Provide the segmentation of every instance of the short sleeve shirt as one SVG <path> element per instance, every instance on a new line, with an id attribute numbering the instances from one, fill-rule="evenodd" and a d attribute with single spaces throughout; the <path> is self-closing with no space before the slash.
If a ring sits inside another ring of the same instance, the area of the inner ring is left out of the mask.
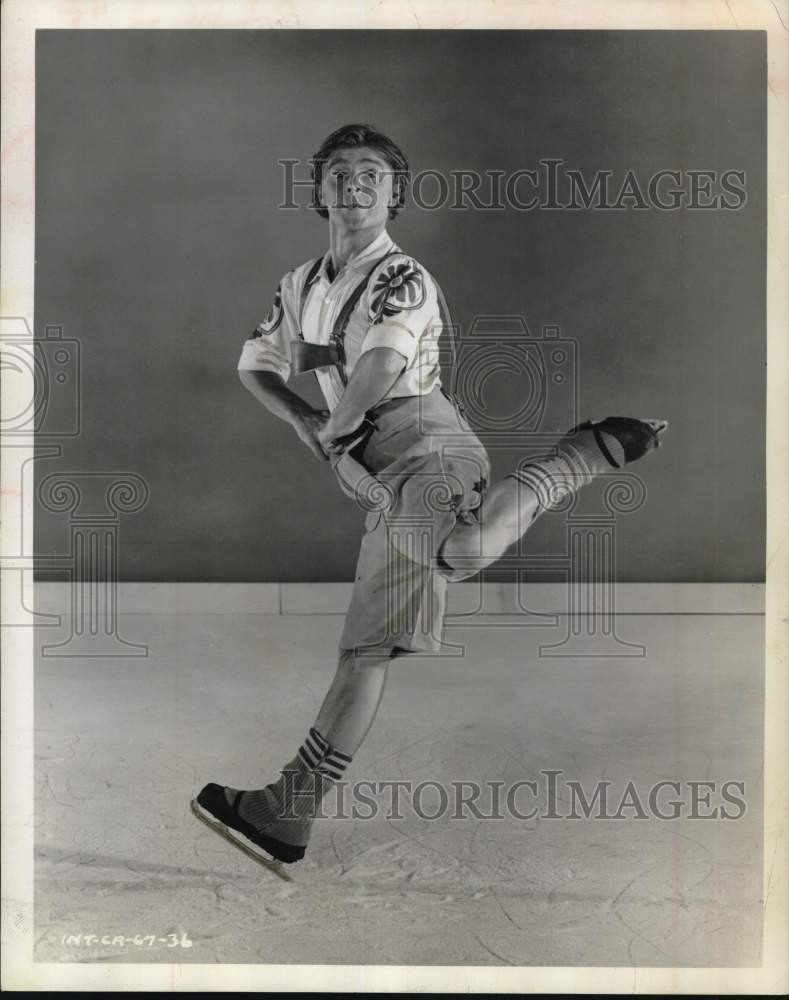
<path id="1" fill-rule="evenodd" d="M 268 314 L 256 329 L 256 336 L 246 341 L 238 365 L 239 370 L 269 370 L 279 373 L 286 382 L 291 377 L 290 344 L 301 336 L 307 342 L 328 345 L 333 327 L 345 303 L 369 274 L 366 287 L 350 316 L 345 331 L 344 344 L 346 377 L 350 378 L 361 355 L 376 347 L 391 347 L 403 356 L 407 364 L 384 399 L 427 394 L 440 384 L 439 337 L 443 328 L 436 285 L 429 273 L 418 261 L 401 251 L 384 230 L 376 240 L 351 257 L 332 281 L 329 276 L 330 254 L 325 255 L 301 308 L 302 294 L 312 262 L 307 262 L 287 273 L 281 281 Z M 336 367 L 328 366 L 315 371 L 329 409 L 334 409 L 342 396 L 344 387 Z"/>

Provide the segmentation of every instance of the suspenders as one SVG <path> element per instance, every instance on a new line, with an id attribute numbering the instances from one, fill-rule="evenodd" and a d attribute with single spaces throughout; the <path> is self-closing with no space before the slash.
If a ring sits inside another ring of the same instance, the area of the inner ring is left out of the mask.
<path id="1" fill-rule="evenodd" d="M 299 313 L 299 337 L 304 340 L 302 329 L 302 321 L 303 313 L 307 298 L 312 286 L 316 280 L 323 258 L 319 257 L 311 265 L 305 279 L 300 298 Z"/>
<path id="2" fill-rule="evenodd" d="M 330 335 L 330 343 L 335 347 L 337 354 L 337 368 L 344 387 L 347 383 L 347 374 L 345 370 L 345 361 L 344 340 L 347 326 L 353 311 L 367 287 L 373 273 L 376 269 L 385 259 L 402 253 L 402 251 L 394 250 L 387 253 L 377 260 L 348 298 L 342 308 L 336 320 Z"/>
<path id="3" fill-rule="evenodd" d="M 402 250 L 391 250 L 377 260 L 353 291 L 344 304 L 332 328 L 329 346 L 322 348 L 317 344 L 312 352 L 313 357 L 318 357 L 318 350 L 322 353 L 320 367 L 334 363 L 343 386 L 347 385 L 348 379 L 345 367 L 344 339 L 348 323 L 352 314 L 368 285 L 372 275 L 381 263 L 387 258 L 403 254 Z M 436 289 L 439 308 L 443 328 L 447 330 L 450 341 L 453 364 L 453 374 L 457 362 L 454 338 L 454 328 L 448 305 L 442 290 L 434 278 L 430 275 Z M 303 314 L 310 291 L 316 280 L 323 258 L 319 257 L 310 266 L 301 293 L 299 307 L 299 333 L 300 341 L 304 342 L 303 329 Z M 461 402 L 455 393 L 447 390 L 442 386 L 441 390 L 444 396 L 452 403 L 459 415 L 465 420 L 465 411 Z M 300 342 L 293 342 L 294 350 Z"/>
<path id="4" fill-rule="evenodd" d="M 345 360 L 344 341 L 348 323 L 352 314 L 365 290 L 373 273 L 382 262 L 389 257 L 402 254 L 398 249 L 386 253 L 376 261 L 345 302 L 335 322 L 330 335 L 328 349 L 324 348 L 323 352 L 314 351 L 310 352 L 314 358 L 323 360 L 321 366 L 334 363 L 343 386 L 347 385 L 348 378 L 345 368 Z M 306 277 L 300 298 L 299 329 L 300 339 L 304 341 L 303 330 L 303 314 L 309 292 L 316 279 L 323 258 L 319 258 L 311 265 Z"/>

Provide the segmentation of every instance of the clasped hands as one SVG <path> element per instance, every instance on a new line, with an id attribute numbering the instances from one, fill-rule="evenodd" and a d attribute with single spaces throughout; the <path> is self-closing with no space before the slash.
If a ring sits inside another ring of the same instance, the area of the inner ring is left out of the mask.
<path id="1" fill-rule="evenodd" d="M 294 422 L 294 427 L 299 437 L 310 449 L 317 458 L 322 461 L 341 454 L 346 450 L 348 437 L 361 428 L 364 421 L 364 414 L 340 421 L 327 409 L 318 410 L 310 409 L 302 412 Z"/>

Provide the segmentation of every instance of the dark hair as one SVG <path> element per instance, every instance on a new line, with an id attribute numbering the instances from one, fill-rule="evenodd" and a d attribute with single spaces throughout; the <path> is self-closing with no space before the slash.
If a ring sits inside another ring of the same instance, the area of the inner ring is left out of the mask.
<path id="1" fill-rule="evenodd" d="M 394 204 L 389 210 L 389 220 L 394 219 L 404 205 L 406 190 L 410 177 L 410 170 L 408 162 L 403 152 L 389 137 L 368 124 L 350 124 L 338 128 L 325 139 L 312 159 L 313 199 L 313 206 L 322 218 L 328 219 L 329 215 L 328 210 L 321 204 L 321 189 L 324 167 L 334 153 L 341 149 L 360 147 L 368 147 L 380 153 L 392 169 Z"/>

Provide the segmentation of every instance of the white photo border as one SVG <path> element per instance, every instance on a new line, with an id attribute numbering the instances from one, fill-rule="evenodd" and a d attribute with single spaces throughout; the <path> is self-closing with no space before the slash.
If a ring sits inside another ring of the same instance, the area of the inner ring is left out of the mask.
<path id="1" fill-rule="evenodd" d="M 789 672 L 787 666 L 789 599 L 787 556 L 789 532 L 789 452 L 785 401 L 789 396 L 789 322 L 787 265 L 789 260 L 789 4 L 783 0 L 557 0 L 474 0 L 411 0 L 406 4 L 381 4 L 376 0 L 355 0 L 340 7 L 324 0 L 103 0 L 4 0 L 2 7 L 2 294 L 0 316 L 24 317 L 33 330 L 34 235 L 35 31 L 41 29 L 290 29 L 294 28 L 431 29 L 761 30 L 767 34 L 768 71 L 767 448 L 766 670 L 763 966 L 756 968 L 687 968 L 473 967 L 33 963 L 33 630 L 20 628 L 2 630 L 2 862 L 2 985 L 4 989 L 215 991 L 517 992 L 782 994 L 789 990 L 787 942 L 789 814 L 786 765 L 789 758 Z M 2 526 L 6 542 L 18 536 L 21 487 L 2 462 Z M 17 372 L 12 381 L 2 374 L 10 406 L 34 393 Z M 33 523 L 32 497 L 26 496 L 23 516 Z M 16 595 L 3 593 L 3 621 Z"/>

